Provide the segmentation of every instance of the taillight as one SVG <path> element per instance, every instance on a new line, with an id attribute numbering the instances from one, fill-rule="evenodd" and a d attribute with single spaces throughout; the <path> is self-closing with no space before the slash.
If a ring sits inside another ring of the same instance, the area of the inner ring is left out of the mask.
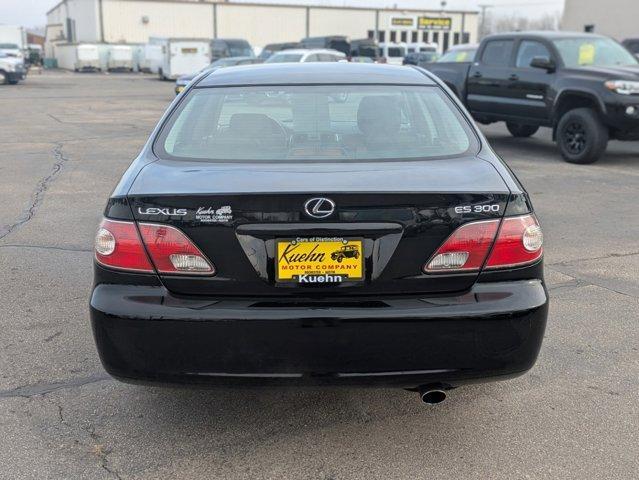
<path id="1" fill-rule="evenodd" d="M 498 229 L 500 219 L 472 222 L 463 225 L 453 232 L 444 243 L 435 253 L 431 259 L 424 267 L 425 273 L 448 272 L 469 272 L 479 270 L 484 263 Z"/>
<path id="2" fill-rule="evenodd" d="M 450 272 L 467 272 L 478 271 L 484 264 L 487 269 L 509 268 L 526 265 L 537 261 L 543 255 L 543 235 L 540 227 L 534 215 L 530 214 L 516 217 L 504 217 L 500 224 L 500 219 L 467 223 L 454 231 L 423 268 L 425 273 Z"/>
<path id="3" fill-rule="evenodd" d="M 170 274 L 198 274 L 211 275 L 215 273 L 213 265 L 185 234 L 178 229 L 167 225 L 140 223 L 139 227 L 142 238 L 153 263 L 159 273 Z"/>
<path id="4" fill-rule="evenodd" d="M 486 268 L 490 269 L 521 266 L 535 262 L 543 255 L 543 235 L 538 222 L 533 214 L 516 217 L 507 217 L 503 219 L 496 241 L 486 264 Z"/>
<path id="5" fill-rule="evenodd" d="M 95 240 L 95 257 L 98 263 L 113 268 L 148 273 L 153 273 L 154 269 L 147 256 L 134 222 L 118 221 L 103 219 L 98 230 Z"/>

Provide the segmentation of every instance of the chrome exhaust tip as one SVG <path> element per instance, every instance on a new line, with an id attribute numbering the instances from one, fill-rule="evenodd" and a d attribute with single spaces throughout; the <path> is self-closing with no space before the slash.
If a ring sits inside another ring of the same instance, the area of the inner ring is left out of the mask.
<path id="1" fill-rule="evenodd" d="M 431 405 L 435 405 L 441 403 L 445 400 L 447 396 L 445 391 L 439 388 L 435 388 L 427 386 L 419 389 L 419 395 L 421 400 L 424 404 Z"/>

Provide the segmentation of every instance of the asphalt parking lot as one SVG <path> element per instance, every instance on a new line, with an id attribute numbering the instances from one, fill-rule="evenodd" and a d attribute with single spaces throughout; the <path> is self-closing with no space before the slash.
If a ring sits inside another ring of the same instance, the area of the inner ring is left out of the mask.
<path id="1" fill-rule="evenodd" d="M 248 478 L 252 479 L 491 478 L 637 478 L 639 463 L 639 221 L 636 198 L 639 191 L 639 143 L 611 143 L 607 155 L 596 164 L 581 167 L 562 162 L 546 130 L 529 139 L 513 139 L 502 125 L 483 128 L 493 146 L 505 159 L 530 191 L 546 237 L 546 276 L 551 294 L 551 311 L 544 344 L 537 364 L 527 375 L 511 381 L 460 388 L 450 393 L 447 401 L 433 409 L 423 406 L 414 393 L 387 389 L 250 389 L 186 390 L 124 385 L 105 375 L 96 354 L 88 320 L 88 301 L 92 276 L 92 241 L 106 199 L 173 96 L 173 85 L 148 76 L 46 73 L 17 86 L 0 86 L 0 479 Z"/>

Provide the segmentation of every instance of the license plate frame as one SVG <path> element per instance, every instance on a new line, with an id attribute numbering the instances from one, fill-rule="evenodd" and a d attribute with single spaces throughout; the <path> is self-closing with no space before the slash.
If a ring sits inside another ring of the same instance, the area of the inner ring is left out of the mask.
<path id="1" fill-rule="evenodd" d="M 299 237 L 295 238 L 278 238 L 275 242 L 275 253 L 274 266 L 276 283 L 333 283 L 362 282 L 365 277 L 364 239 L 357 237 Z M 319 261 L 318 254 L 324 254 L 323 258 Z M 305 258 L 300 255 L 311 254 Z M 307 275 L 302 279 L 299 275 Z M 340 276 L 339 281 L 334 277 Z M 318 281 L 312 281 L 315 277 Z"/>

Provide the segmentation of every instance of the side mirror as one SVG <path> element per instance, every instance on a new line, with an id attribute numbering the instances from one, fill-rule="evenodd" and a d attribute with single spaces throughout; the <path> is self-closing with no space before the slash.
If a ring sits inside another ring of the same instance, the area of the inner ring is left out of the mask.
<path id="1" fill-rule="evenodd" d="M 556 68 L 554 61 L 547 57 L 543 56 L 535 56 L 531 61 L 530 66 L 533 68 L 537 68 L 545 70 L 549 73 L 554 72 Z"/>

